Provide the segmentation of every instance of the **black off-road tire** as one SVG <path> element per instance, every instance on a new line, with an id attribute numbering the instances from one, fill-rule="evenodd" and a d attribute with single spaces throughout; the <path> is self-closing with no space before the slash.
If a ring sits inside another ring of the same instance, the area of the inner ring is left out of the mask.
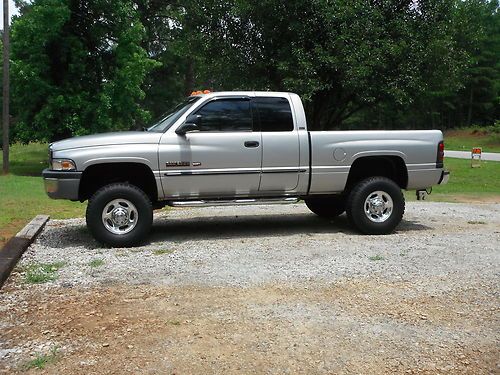
<path id="1" fill-rule="evenodd" d="M 393 180 L 383 177 L 371 177 L 357 183 L 350 192 L 346 204 L 346 209 L 347 217 L 350 223 L 363 234 L 377 235 L 393 233 L 393 231 L 401 221 L 405 210 L 405 202 L 403 194 L 399 186 Z M 370 195 L 377 191 L 381 191 L 389 195 L 393 203 L 393 207 L 392 212 L 388 218 L 382 222 L 375 222 L 371 220 L 365 212 L 365 202 Z"/>
<path id="2" fill-rule="evenodd" d="M 96 240 L 106 245 L 113 247 L 126 247 L 138 245 L 146 238 L 152 226 L 153 214 L 152 203 L 148 196 L 140 189 L 133 185 L 125 183 L 115 183 L 103 187 L 96 192 L 89 200 L 86 212 L 86 220 L 87 226 Z M 137 211 L 137 221 L 134 228 L 130 232 L 123 234 L 114 234 L 106 228 L 103 222 L 102 215 L 103 211 L 107 204 L 116 199 L 124 199 L 132 203 L 135 207 Z"/>
<path id="3" fill-rule="evenodd" d="M 314 213 L 319 216 L 323 218 L 331 219 L 336 217 L 342 214 L 345 210 L 346 205 L 346 201 L 344 196 L 338 195 L 339 196 L 321 197 L 313 197 L 305 199 L 305 203 L 308 208 Z"/>

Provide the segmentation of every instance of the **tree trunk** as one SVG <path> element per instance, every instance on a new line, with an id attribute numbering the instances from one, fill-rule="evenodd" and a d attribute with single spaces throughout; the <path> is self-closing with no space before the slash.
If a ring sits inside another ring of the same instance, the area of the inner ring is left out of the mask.
<path id="1" fill-rule="evenodd" d="M 469 100 L 468 112 L 467 117 L 467 126 L 471 127 L 472 117 L 472 113 L 473 95 L 473 88 L 471 85 Z"/>
<path id="2" fill-rule="evenodd" d="M 9 5 L 8 0 L 3 0 L 4 21 L 3 46 L 3 110 L 2 114 L 3 124 L 3 138 L 2 142 L 3 152 L 3 173 L 5 174 L 9 173 L 9 125 L 10 121 L 9 106 L 9 97 L 10 93 L 9 80 Z"/>

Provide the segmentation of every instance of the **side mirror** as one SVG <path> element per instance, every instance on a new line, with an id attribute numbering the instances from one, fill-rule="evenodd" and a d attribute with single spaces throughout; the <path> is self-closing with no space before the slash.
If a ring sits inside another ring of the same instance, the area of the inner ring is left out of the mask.
<path id="1" fill-rule="evenodd" d="M 176 134 L 180 135 L 184 135 L 189 132 L 198 131 L 199 131 L 199 125 L 201 121 L 201 116 L 199 115 L 189 115 L 186 119 L 185 123 L 180 126 L 176 129 Z"/>

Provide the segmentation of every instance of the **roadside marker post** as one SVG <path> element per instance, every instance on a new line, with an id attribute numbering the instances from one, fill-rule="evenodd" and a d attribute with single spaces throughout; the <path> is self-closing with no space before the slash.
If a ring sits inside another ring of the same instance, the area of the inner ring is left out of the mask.
<path id="1" fill-rule="evenodd" d="M 471 168 L 476 168 L 481 166 L 481 160 L 482 148 L 478 147 L 474 147 L 471 152 Z"/>

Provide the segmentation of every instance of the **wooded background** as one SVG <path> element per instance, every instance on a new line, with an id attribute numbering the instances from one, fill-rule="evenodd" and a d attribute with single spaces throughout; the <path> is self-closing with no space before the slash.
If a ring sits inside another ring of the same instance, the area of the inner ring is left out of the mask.
<path id="1" fill-rule="evenodd" d="M 406 1 L 374 0 L 227 0 L 134 0 L 17 0 L 20 15 L 13 18 L 11 33 L 11 59 L 12 141 L 51 141 L 71 136 L 113 130 L 140 129 L 195 89 L 226 90 L 275 90 L 297 92 L 305 102 L 310 127 L 315 130 L 340 129 L 366 129 L 451 128 L 475 125 L 499 126 L 500 50 L 500 24 L 498 0 L 410 0 Z"/>

